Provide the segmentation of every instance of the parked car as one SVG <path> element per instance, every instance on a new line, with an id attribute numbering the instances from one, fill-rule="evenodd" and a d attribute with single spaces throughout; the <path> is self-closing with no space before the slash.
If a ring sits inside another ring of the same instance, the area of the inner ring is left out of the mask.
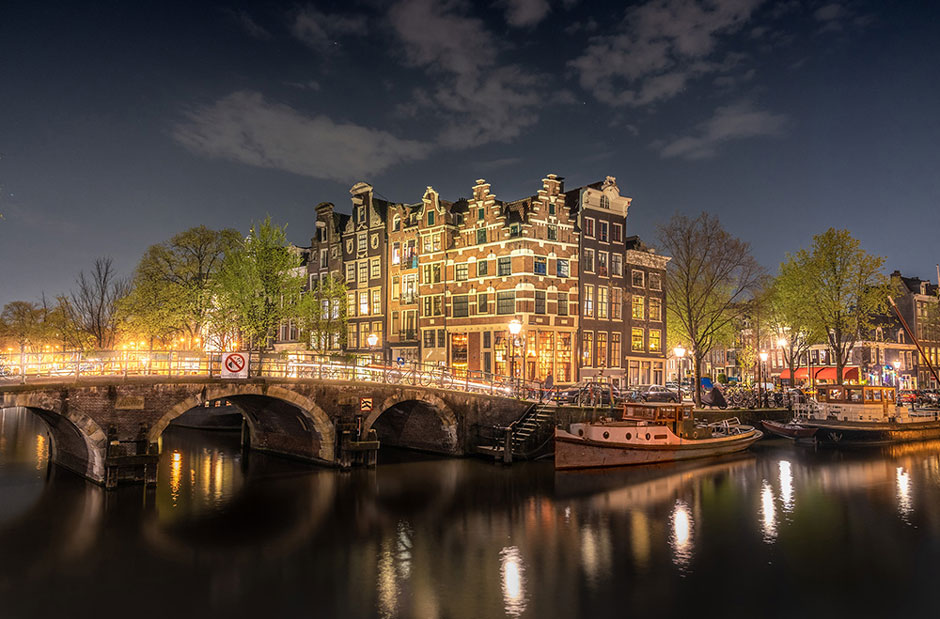
<path id="1" fill-rule="evenodd" d="M 565 403 L 574 403 L 608 405 L 618 402 L 621 398 L 621 393 L 619 389 L 609 383 L 603 383 L 595 381 L 583 381 L 566 388 L 562 388 L 557 392 L 556 400 Z"/>
<path id="2" fill-rule="evenodd" d="M 649 402 L 679 402 L 679 397 L 674 388 L 669 390 L 666 386 L 660 385 L 640 385 L 632 388 L 632 390 L 636 395 L 640 401 Z"/>
<path id="3" fill-rule="evenodd" d="M 906 404 L 915 403 L 918 401 L 919 396 L 916 390 L 903 389 L 898 392 L 898 402 Z"/>

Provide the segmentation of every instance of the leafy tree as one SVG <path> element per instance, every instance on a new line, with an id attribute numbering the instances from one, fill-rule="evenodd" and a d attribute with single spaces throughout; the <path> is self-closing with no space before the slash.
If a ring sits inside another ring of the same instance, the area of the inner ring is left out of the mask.
<path id="1" fill-rule="evenodd" d="M 165 339 L 177 332 L 186 332 L 190 338 L 201 336 L 209 314 L 212 309 L 213 279 L 220 268 L 226 252 L 235 247 L 239 240 L 239 233 L 234 229 L 212 230 L 200 225 L 177 234 L 167 241 L 149 247 L 141 259 L 135 271 L 132 289 L 121 309 L 128 328 L 151 339 Z"/>
<path id="2" fill-rule="evenodd" d="M 875 328 L 875 319 L 887 310 L 887 298 L 890 293 L 890 283 L 881 271 L 885 258 L 869 254 L 862 249 L 859 242 L 848 231 L 830 228 L 824 233 L 814 236 L 812 246 L 787 257 L 780 271 L 787 273 L 795 295 L 808 305 L 808 329 L 825 337 L 835 363 L 838 383 L 842 382 L 845 368 L 856 343 Z"/>
<path id="3" fill-rule="evenodd" d="M 812 344 L 822 341 L 826 335 L 820 331 L 818 321 L 814 320 L 813 309 L 804 296 L 808 282 L 804 273 L 799 270 L 793 262 L 788 261 L 781 264 L 771 287 L 768 298 L 770 325 L 784 345 L 782 347 L 784 360 L 789 369 L 791 385 L 795 385 L 794 376 L 802 358 L 809 353 Z"/>
<path id="4" fill-rule="evenodd" d="M 311 349 L 321 354 L 326 354 L 334 350 L 334 342 L 342 346 L 346 333 L 346 322 L 347 308 L 346 297 L 347 289 L 344 279 L 330 275 L 324 279 L 315 283 L 313 288 L 301 297 L 297 310 L 297 318 L 302 337 L 309 342 Z"/>
<path id="5" fill-rule="evenodd" d="M 696 404 L 701 405 L 700 381 L 702 361 L 735 321 L 746 312 L 745 301 L 760 288 L 766 272 L 751 255 L 749 244 L 734 237 L 724 230 L 717 218 L 704 212 L 694 219 L 676 214 L 660 230 L 661 244 L 667 254 L 672 256 L 666 271 L 666 289 L 667 311 L 675 317 L 680 338 L 688 342 L 693 363 L 695 387 L 694 395 Z"/>
<path id="6" fill-rule="evenodd" d="M 268 216 L 261 224 L 253 226 L 248 236 L 227 253 L 216 279 L 215 300 L 219 312 L 228 312 L 244 338 L 248 341 L 251 349 L 262 351 L 282 321 L 295 317 L 305 278 L 300 271 L 300 258 L 287 243 L 285 229 L 275 226 Z"/>
<path id="7" fill-rule="evenodd" d="M 0 315 L 3 325 L 4 336 L 16 343 L 22 355 L 28 349 L 41 343 L 44 333 L 42 322 L 43 314 L 42 308 L 35 303 L 24 301 L 12 301 L 5 305 Z"/>

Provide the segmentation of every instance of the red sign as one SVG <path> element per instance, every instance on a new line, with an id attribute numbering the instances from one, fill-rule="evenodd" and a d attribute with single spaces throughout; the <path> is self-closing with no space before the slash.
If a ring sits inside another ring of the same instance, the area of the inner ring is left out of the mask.
<path id="1" fill-rule="evenodd" d="M 223 353 L 222 360 L 222 365 L 221 378 L 247 378 L 247 361 L 244 354 L 234 352 L 232 353 Z"/>

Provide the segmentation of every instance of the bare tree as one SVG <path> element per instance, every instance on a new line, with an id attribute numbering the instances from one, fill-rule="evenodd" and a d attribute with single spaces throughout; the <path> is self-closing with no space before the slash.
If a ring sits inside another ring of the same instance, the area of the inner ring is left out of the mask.
<path id="1" fill-rule="evenodd" d="M 62 299 L 65 313 L 74 330 L 87 336 L 91 345 L 100 350 L 113 348 L 117 326 L 117 311 L 119 301 L 128 293 L 129 287 L 127 280 L 118 276 L 113 266 L 113 260 L 109 257 L 96 259 L 93 270 L 86 275 L 83 270 L 76 281 L 77 289 L 72 291 L 68 297 Z"/>
<path id="2" fill-rule="evenodd" d="M 704 212 L 694 219 L 678 214 L 660 228 L 661 247 L 672 257 L 666 271 L 666 289 L 667 311 L 676 319 L 674 323 L 681 332 L 677 334 L 688 342 L 693 360 L 695 387 L 694 396 L 696 405 L 701 406 L 701 363 L 716 343 L 724 338 L 734 322 L 748 310 L 747 300 L 760 289 L 766 277 L 765 269 L 751 256 L 750 245 L 730 235 L 715 217 Z"/>

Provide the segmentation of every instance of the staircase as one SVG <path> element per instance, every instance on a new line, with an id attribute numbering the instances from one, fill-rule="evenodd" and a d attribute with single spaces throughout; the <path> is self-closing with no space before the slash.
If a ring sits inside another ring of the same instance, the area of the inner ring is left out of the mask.
<path id="1" fill-rule="evenodd" d="M 514 459 L 529 459 L 551 451 L 550 440 L 545 431 L 553 428 L 555 416 L 555 406 L 544 403 L 533 403 L 521 417 L 506 428 L 498 428 L 500 431 L 490 445 L 481 445 L 477 448 L 480 453 L 491 455 L 497 460 L 509 463 Z M 505 453 L 507 442 L 510 448 L 511 454 Z"/>

